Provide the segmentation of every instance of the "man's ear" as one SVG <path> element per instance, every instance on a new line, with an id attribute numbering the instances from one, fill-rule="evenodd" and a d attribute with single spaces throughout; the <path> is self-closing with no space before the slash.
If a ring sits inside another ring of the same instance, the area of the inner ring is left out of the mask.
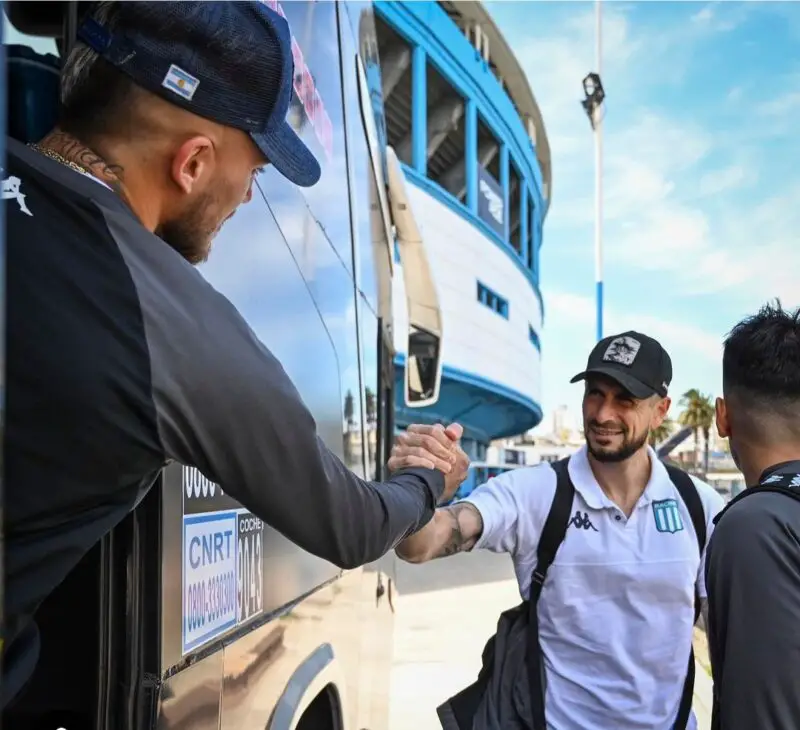
<path id="1" fill-rule="evenodd" d="M 170 172 L 173 182 L 186 194 L 191 194 L 202 181 L 211 177 L 215 162 L 215 150 L 213 142 L 207 137 L 202 135 L 197 135 L 185 141 L 175 152 L 172 159 Z"/>
<path id="2" fill-rule="evenodd" d="M 718 397 L 715 402 L 716 422 L 717 432 L 721 438 L 730 438 L 730 424 L 727 411 L 727 405 L 723 397 Z"/>
<path id="3" fill-rule="evenodd" d="M 651 428 L 654 429 L 659 427 L 665 419 L 671 405 L 671 401 L 669 397 L 664 397 L 659 400 L 656 406 L 651 423 Z"/>

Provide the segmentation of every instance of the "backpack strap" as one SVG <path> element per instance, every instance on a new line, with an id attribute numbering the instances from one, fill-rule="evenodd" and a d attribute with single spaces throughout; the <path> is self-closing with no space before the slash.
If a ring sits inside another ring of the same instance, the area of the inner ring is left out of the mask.
<path id="1" fill-rule="evenodd" d="M 706 522 L 704 508 L 696 487 L 690 475 L 683 470 L 667 465 L 666 469 L 672 481 L 686 506 L 691 518 L 697 538 L 699 553 L 702 560 L 706 542 Z M 695 675 L 695 660 L 692 646 L 691 646 L 686 679 L 684 685 L 678 712 L 674 726 L 675 730 L 683 730 L 687 727 L 692 705 Z M 701 609 L 701 601 L 695 586 L 695 614 L 694 623 L 697 622 Z"/>
<path id="2" fill-rule="evenodd" d="M 675 467 L 666 464 L 666 468 L 671 480 L 677 489 L 689 512 L 697 538 L 698 546 L 701 556 L 705 548 L 707 532 L 706 527 L 706 520 L 704 508 L 696 487 L 690 475 L 684 471 Z"/>
<path id="3" fill-rule="evenodd" d="M 527 664 L 529 680 L 533 730 L 546 730 L 544 703 L 544 671 L 539 637 L 538 602 L 547 573 L 565 536 L 571 514 L 575 489 L 568 472 L 569 458 L 552 463 L 557 479 L 555 493 L 539 539 L 536 565 L 532 575 L 528 605 L 528 631 Z"/>

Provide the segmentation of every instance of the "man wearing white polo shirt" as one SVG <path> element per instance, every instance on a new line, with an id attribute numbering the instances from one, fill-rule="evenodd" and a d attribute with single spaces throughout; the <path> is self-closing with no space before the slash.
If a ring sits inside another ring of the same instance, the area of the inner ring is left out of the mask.
<path id="1" fill-rule="evenodd" d="M 705 603 L 702 553 L 724 500 L 710 486 L 675 469 L 669 471 L 647 444 L 650 432 L 661 424 L 671 404 L 667 392 L 672 376 L 671 358 L 656 340 L 636 332 L 628 332 L 602 340 L 590 354 L 587 368 L 571 381 L 584 380 L 583 417 L 586 445 L 565 461 L 509 471 L 480 486 L 466 499 L 437 511 L 432 521 L 398 545 L 397 555 L 413 563 L 478 548 L 512 555 L 523 601 L 504 628 L 502 616 L 495 642 L 488 644 L 481 678 L 461 695 L 473 695 L 467 721 L 460 694 L 438 709 L 444 728 L 473 727 L 474 717 L 491 717 L 504 728 L 532 727 L 536 730 L 661 730 L 697 727 L 690 707 L 693 678 L 692 635 L 698 601 Z M 412 463 L 411 451 L 400 439 L 389 467 L 399 468 Z M 505 661 L 509 654 L 525 655 L 529 666 L 542 666 L 545 671 L 520 671 L 520 659 Z M 525 614 L 525 639 L 513 628 Z M 474 727 L 492 727 L 486 718 Z M 503 706 L 486 711 L 487 703 Z"/>

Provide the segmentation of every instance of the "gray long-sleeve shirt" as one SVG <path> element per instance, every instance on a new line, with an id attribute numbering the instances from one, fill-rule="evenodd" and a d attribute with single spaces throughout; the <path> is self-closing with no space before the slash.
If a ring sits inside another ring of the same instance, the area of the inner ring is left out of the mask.
<path id="1" fill-rule="evenodd" d="M 800 499 L 755 487 L 752 493 L 739 495 L 720 515 L 707 552 L 706 578 L 709 604 L 708 640 L 715 688 L 713 728 L 724 730 L 794 730 L 800 726 Z M 766 471 L 761 483 L 775 474 L 800 474 L 800 462 L 791 462 Z"/>
<path id="2" fill-rule="evenodd" d="M 3 183 L 7 241 L 7 401 L 5 445 L 6 688 L 21 649 L 12 645 L 39 605 L 96 542 L 135 506 L 169 460 L 196 467 L 259 517 L 305 549 L 346 569 L 375 560 L 429 520 L 445 485 L 442 473 L 421 469 L 406 470 L 385 483 L 366 482 L 353 475 L 318 437 L 314 420 L 279 362 L 256 337 L 233 306 L 174 250 L 144 228 L 119 196 L 104 186 L 10 139 Z"/>

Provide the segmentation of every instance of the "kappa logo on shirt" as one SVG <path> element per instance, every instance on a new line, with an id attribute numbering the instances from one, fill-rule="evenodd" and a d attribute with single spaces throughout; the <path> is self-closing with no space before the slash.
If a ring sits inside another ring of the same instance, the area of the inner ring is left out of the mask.
<path id="1" fill-rule="evenodd" d="M 15 176 L 10 176 L 2 179 L 2 200 L 16 200 L 19 207 L 20 211 L 29 216 L 33 216 L 32 212 L 28 209 L 26 202 L 26 195 L 21 190 L 22 180 Z M 0 173 L 4 172 L 0 167 Z"/>
<path id="2" fill-rule="evenodd" d="M 587 512 L 581 512 L 580 510 L 576 510 L 575 515 L 569 520 L 568 524 L 578 529 L 599 531 L 592 523 Z"/>

